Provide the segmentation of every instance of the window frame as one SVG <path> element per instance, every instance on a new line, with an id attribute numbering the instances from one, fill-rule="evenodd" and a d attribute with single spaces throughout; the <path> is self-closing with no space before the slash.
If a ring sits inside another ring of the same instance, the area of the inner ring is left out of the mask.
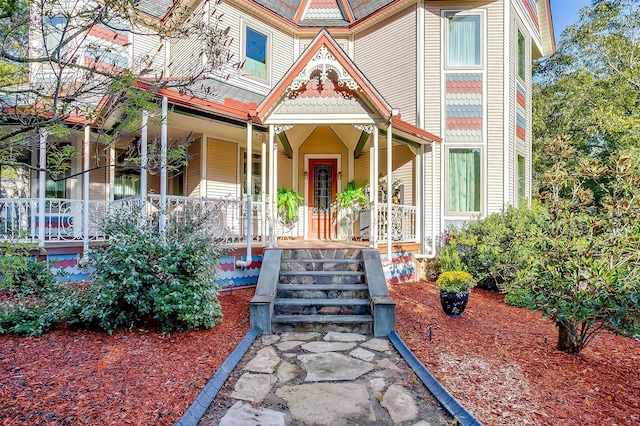
<path id="1" fill-rule="evenodd" d="M 516 74 L 520 81 L 525 82 L 526 78 L 527 70 L 526 64 L 527 60 L 526 49 L 526 40 L 522 32 L 519 28 L 517 31 L 516 48 L 516 63 L 517 61 L 516 70 Z"/>
<path id="2" fill-rule="evenodd" d="M 516 160 L 515 164 L 516 168 L 515 179 L 515 200 L 516 206 L 520 206 L 524 203 L 528 203 L 527 190 L 527 180 L 526 182 L 527 172 L 526 167 L 527 161 L 526 156 L 520 152 L 516 152 Z M 520 175 L 520 159 L 522 159 L 523 165 L 523 176 Z M 520 192 L 521 188 L 523 193 L 521 198 Z"/>
<path id="3" fill-rule="evenodd" d="M 242 70 L 241 77 L 256 82 L 269 86 L 271 79 L 272 49 L 272 32 L 263 26 L 252 22 L 250 23 L 243 20 L 241 27 L 241 41 L 240 45 L 241 49 L 241 58 L 245 65 Z M 266 74 L 265 79 L 247 72 L 246 73 L 247 47 L 247 43 L 248 39 L 247 32 L 248 30 L 252 31 L 265 37 L 265 72 Z"/>
<path id="4" fill-rule="evenodd" d="M 484 55 L 485 49 L 485 24 L 486 20 L 484 11 L 482 10 L 471 11 L 467 10 L 442 10 L 441 15 L 444 21 L 443 38 L 444 41 L 443 58 L 444 69 L 451 70 L 469 69 L 478 70 L 484 69 L 485 60 Z M 468 17 L 470 16 L 474 16 L 478 17 L 478 55 L 479 63 L 475 64 L 451 65 L 450 62 L 450 22 L 453 17 Z"/>
<path id="5" fill-rule="evenodd" d="M 445 191 L 445 215 L 449 217 L 458 217 L 465 216 L 465 217 L 482 215 L 484 208 L 484 197 L 486 193 L 486 188 L 484 188 L 484 170 L 485 166 L 483 157 L 484 153 L 484 146 L 460 146 L 455 145 L 445 147 L 445 173 L 446 178 Z M 478 199 L 478 210 L 470 210 L 458 211 L 450 209 L 451 187 L 451 174 L 450 154 L 451 150 L 476 150 L 478 153 L 479 169 L 478 174 L 479 178 L 478 185 L 479 192 Z"/>
<path id="6" fill-rule="evenodd" d="M 61 44 L 65 41 L 63 36 L 66 32 L 69 22 L 68 17 L 61 12 L 45 16 L 45 21 L 43 26 L 45 33 L 43 36 L 43 44 L 44 50 L 48 55 L 52 55 L 57 51 Z M 60 20 L 61 24 L 59 25 L 55 23 L 56 20 Z"/>

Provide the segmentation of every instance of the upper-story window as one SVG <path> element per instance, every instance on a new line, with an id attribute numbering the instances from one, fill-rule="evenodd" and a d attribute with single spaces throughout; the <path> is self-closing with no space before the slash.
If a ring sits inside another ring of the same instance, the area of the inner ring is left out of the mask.
<path id="1" fill-rule="evenodd" d="M 244 56 L 245 61 L 244 70 L 245 75 L 253 77 L 264 82 L 268 82 L 269 78 L 269 35 L 249 26 L 245 26 Z"/>
<path id="2" fill-rule="evenodd" d="M 526 73 L 526 45 L 524 35 L 518 29 L 517 50 L 518 58 L 517 56 L 518 63 L 518 67 L 517 71 L 518 73 L 518 77 L 524 81 Z"/>
<path id="3" fill-rule="evenodd" d="M 482 16 L 479 14 L 465 14 L 457 12 L 448 12 L 445 14 L 447 25 L 447 53 L 446 64 L 450 67 L 478 67 L 482 65 L 481 59 L 482 43 L 481 32 L 482 22 Z"/>
<path id="4" fill-rule="evenodd" d="M 63 35 L 68 21 L 66 17 L 62 15 L 46 16 L 45 19 L 45 39 L 44 39 L 46 51 L 51 55 L 56 50 L 62 41 Z"/>
<path id="5" fill-rule="evenodd" d="M 526 185 L 526 166 L 525 157 L 519 154 L 517 156 L 517 206 L 521 205 L 527 202 Z"/>

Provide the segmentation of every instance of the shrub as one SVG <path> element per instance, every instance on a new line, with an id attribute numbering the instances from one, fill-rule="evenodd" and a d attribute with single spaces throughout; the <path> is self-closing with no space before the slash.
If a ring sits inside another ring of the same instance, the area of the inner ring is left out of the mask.
<path id="1" fill-rule="evenodd" d="M 9 291 L 11 294 L 20 296 L 37 295 L 47 286 L 55 282 L 55 278 L 49 269 L 46 262 L 42 262 L 31 258 L 30 253 L 33 250 L 37 250 L 38 246 L 32 243 L 28 243 L 16 241 L 10 241 L 0 248 L 0 290 L 4 289 Z"/>
<path id="2" fill-rule="evenodd" d="M 168 225 L 165 233 L 160 233 L 154 220 L 142 220 L 137 212 L 119 211 L 105 219 L 101 229 L 110 237 L 105 246 L 95 249 L 92 261 L 95 268 L 89 288 L 86 303 L 81 312 L 78 321 L 91 326 L 96 326 L 110 333 L 117 328 L 133 329 L 144 319 L 151 317 L 158 321 L 164 331 L 183 330 L 199 327 L 209 328 L 221 320 L 221 308 L 217 298 L 217 288 L 216 284 L 218 261 L 224 251 L 213 246 L 211 238 L 205 232 L 208 214 L 194 214 L 187 223 L 180 225 Z"/>
<path id="3" fill-rule="evenodd" d="M 510 207 L 502 214 L 494 213 L 483 219 L 470 222 L 460 229 L 450 229 L 447 238 L 447 243 L 441 250 L 438 256 L 442 270 L 467 270 L 478 282 L 478 286 L 494 290 L 504 290 L 504 283 L 513 281 L 522 264 L 526 264 L 536 251 L 531 242 L 530 236 L 538 234 L 548 219 L 546 211 L 539 203 L 534 202 L 531 206 Z"/>

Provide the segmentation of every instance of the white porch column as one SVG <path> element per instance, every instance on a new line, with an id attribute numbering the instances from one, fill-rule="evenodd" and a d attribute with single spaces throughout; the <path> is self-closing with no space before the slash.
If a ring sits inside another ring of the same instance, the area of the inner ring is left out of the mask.
<path id="1" fill-rule="evenodd" d="M 262 205 L 261 212 L 261 239 L 263 247 L 266 245 L 267 228 L 266 219 L 267 200 L 266 196 L 267 170 L 267 143 L 264 138 L 262 134 L 261 155 L 261 201 Z"/>
<path id="2" fill-rule="evenodd" d="M 275 235 L 276 221 L 277 207 L 276 205 L 277 201 L 274 180 L 275 182 L 275 170 L 274 153 L 275 155 L 274 146 L 275 134 L 273 125 L 269 125 L 269 143 L 268 147 L 269 163 L 269 210 L 270 214 L 269 223 L 269 247 L 272 248 L 275 246 L 274 241 L 276 237 Z"/>
<path id="3" fill-rule="evenodd" d="M 393 191 L 392 164 L 392 122 L 390 118 L 387 130 L 387 207 L 387 259 L 390 264 L 392 261 L 392 236 L 393 232 L 392 203 Z"/>
<path id="4" fill-rule="evenodd" d="M 247 150 L 246 157 L 246 193 L 247 225 L 246 236 L 247 240 L 246 253 L 246 257 L 244 261 L 241 260 L 236 262 L 236 266 L 241 267 L 248 267 L 252 262 L 252 254 L 251 250 L 252 244 L 252 198 L 253 194 L 252 171 L 252 163 L 253 165 L 252 156 L 253 147 L 252 140 L 252 122 L 250 118 L 247 122 L 246 137 Z"/>
<path id="5" fill-rule="evenodd" d="M 141 159 L 140 180 L 140 191 L 142 203 L 141 212 L 141 217 L 146 217 L 147 207 L 148 177 L 147 171 L 148 165 L 148 113 L 145 109 L 142 113 L 142 122 L 140 144 Z"/>
<path id="6" fill-rule="evenodd" d="M 168 98 L 164 95 L 162 99 L 161 126 L 161 160 L 160 183 L 160 201 L 159 232 L 164 232 L 166 225 L 167 203 L 167 126 L 168 104 Z"/>
<path id="7" fill-rule="evenodd" d="M 90 157 L 90 127 L 88 124 L 84 129 L 83 154 L 83 183 L 82 187 L 83 201 L 83 259 L 87 260 L 89 248 L 89 174 L 88 170 L 90 166 L 89 155 Z"/>
<path id="8" fill-rule="evenodd" d="M 38 202 L 38 238 L 40 246 L 44 246 L 45 236 L 45 206 L 46 184 L 46 147 L 48 132 L 45 128 L 39 131 L 39 172 L 38 176 L 39 181 Z"/>
<path id="9" fill-rule="evenodd" d="M 379 163 L 378 140 L 379 131 L 377 126 L 374 125 L 372 151 L 373 165 L 372 169 L 373 169 L 371 184 L 373 200 L 373 204 L 371 214 L 370 234 L 372 246 L 376 249 L 378 246 L 378 214 L 377 216 L 378 208 L 378 177 L 379 169 L 378 165 Z"/>

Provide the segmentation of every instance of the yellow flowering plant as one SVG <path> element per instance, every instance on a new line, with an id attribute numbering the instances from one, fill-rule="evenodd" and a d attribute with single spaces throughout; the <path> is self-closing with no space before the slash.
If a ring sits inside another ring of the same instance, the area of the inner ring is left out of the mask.
<path id="1" fill-rule="evenodd" d="M 437 287 L 444 291 L 455 292 L 460 292 L 469 291 L 476 284 L 472 277 L 468 272 L 460 271 L 447 271 L 441 273 L 436 280 Z"/>

